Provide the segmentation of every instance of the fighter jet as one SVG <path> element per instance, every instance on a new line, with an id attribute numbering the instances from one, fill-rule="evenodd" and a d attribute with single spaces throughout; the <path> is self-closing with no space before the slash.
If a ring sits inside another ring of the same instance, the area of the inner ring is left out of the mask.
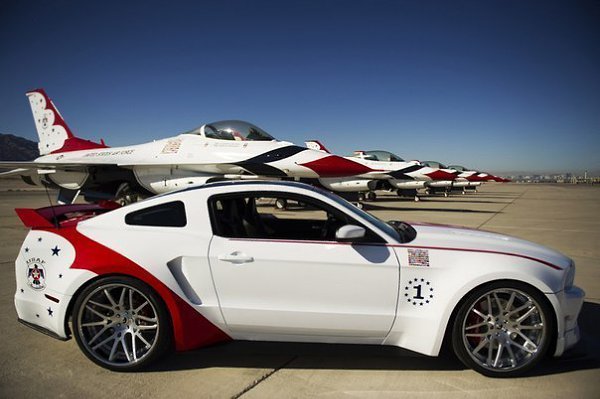
<path id="1" fill-rule="evenodd" d="M 345 159 L 356 161 L 371 169 L 373 171 L 358 177 L 332 178 L 319 178 L 319 183 L 329 190 L 339 192 L 359 192 L 359 200 L 366 199 L 372 200 L 376 198 L 375 190 L 386 189 L 394 189 L 400 197 L 408 196 L 413 197 L 418 201 L 417 190 L 424 188 L 439 181 L 450 182 L 457 178 L 455 171 L 429 167 L 417 161 L 406 161 L 389 151 L 355 151 L 353 155 Z M 305 142 L 306 146 L 323 152 L 330 153 L 317 139 Z"/>
<path id="2" fill-rule="evenodd" d="M 506 182 L 507 180 L 490 174 L 469 169 L 459 165 L 452 165 L 446 166 L 438 161 L 422 161 L 423 164 L 433 168 L 439 168 L 448 171 L 453 171 L 457 176 L 455 180 L 446 182 L 436 182 L 430 186 L 431 193 L 436 193 L 440 192 L 447 196 L 451 190 L 460 189 L 464 195 L 468 189 L 476 192 L 477 188 L 484 182 Z"/>
<path id="3" fill-rule="evenodd" d="M 453 168 L 454 167 L 447 166 L 440 162 L 434 161 L 422 161 L 421 163 L 432 168 L 437 168 L 453 174 L 457 177 L 454 180 L 438 181 L 428 186 L 428 194 L 436 194 L 440 193 L 447 197 L 452 189 L 458 187 L 462 188 L 480 186 L 482 180 L 472 178 L 472 180 L 466 179 L 471 175 L 464 174 Z"/>
<path id="4" fill-rule="evenodd" d="M 76 137 L 43 89 L 37 89 L 27 93 L 39 138 L 40 157 L 30 162 L 0 162 L 0 168 L 18 168 L 1 174 L 0 176 L 19 175 L 28 183 L 59 188 L 59 203 L 72 203 L 81 192 L 87 200 L 116 199 L 124 203 L 135 201 L 139 198 L 218 180 L 228 179 L 277 178 L 337 178 L 371 173 L 372 169 L 363 163 L 299 146 L 283 141 L 279 141 L 262 129 L 250 123 L 234 120 L 209 123 L 173 137 L 137 145 L 110 148 L 102 141 L 98 143 Z"/>

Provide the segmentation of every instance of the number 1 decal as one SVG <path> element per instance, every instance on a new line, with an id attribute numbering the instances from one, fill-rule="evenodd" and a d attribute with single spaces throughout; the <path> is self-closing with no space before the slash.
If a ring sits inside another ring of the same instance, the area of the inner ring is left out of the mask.
<path id="1" fill-rule="evenodd" d="M 412 304 L 414 306 L 423 306 L 429 304 L 433 300 L 434 296 L 434 289 L 431 284 L 431 282 L 422 278 L 415 278 L 408 281 L 405 287 L 405 291 L 404 296 L 407 302 Z"/>
<path id="2" fill-rule="evenodd" d="M 413 287 L 416 291 L 416 295 L 412 297 L 414 298 L 412 299 L 417 299 L 421 300 L 425 298 L 421 295 L 421 291 L 422 287 L 421 285 L 418 285 Z"/>

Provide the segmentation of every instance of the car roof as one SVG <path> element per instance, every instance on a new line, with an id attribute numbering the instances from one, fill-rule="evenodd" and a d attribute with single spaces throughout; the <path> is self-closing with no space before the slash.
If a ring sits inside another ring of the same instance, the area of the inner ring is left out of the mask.
<path id="1" fill-rule="evenodd" d="M 199 190 L 206 190 L 220 187 L 255 186 L 290 188 L 296 188 L 307 189 L 314 192 L 319 192 L 314 186 L 304 183 L 293 181 L 282 181 L 260 180 L 243 181 L 235 180 L 233 181 L 221 181 L 183 188 L 184 189 L 169 192 L 152 197 L 153 198 L 161 197 L 162 198 L 181 193 Z"/>

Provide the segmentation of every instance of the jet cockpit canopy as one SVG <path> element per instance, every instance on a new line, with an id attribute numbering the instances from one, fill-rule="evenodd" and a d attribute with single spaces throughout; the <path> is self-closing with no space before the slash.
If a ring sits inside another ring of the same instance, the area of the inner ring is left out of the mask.
<path id="1" fill-rule="evenodd" d="M 208 138 L 223 140 L 238 141 L 271 141 L 275 140 L 271 135 L 262 129 L 248 122 L 237 120 L 224 120 L 206 124 L 197 129 L 195 129 L 188 133 L 203 135 Z"/>
<path id="2" fill-rule="evenodd" d="M 449 168 L 445 165 L 439 162 L 435 161 L 421 161 L 421 164 L 432 168 L 443 169 L 447 169 Z"/>
<path id="3" fill-rule="evenodd" d="M 404 160 L 398 156 L 392 153 L 387 151 L 376 150 L 374 151 L 355 151 L 352 156 L 355 157 L 370 160 L 389 162 L 404 162 Z"/>

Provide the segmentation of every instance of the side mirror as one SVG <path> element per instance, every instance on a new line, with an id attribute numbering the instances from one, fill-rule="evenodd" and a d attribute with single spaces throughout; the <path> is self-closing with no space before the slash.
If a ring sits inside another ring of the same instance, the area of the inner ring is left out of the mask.
<path id="1" fill-rule="evenodd" d="M 352 240 L 360 239 L 364 237 L 366 232 L 364 227 L 353 225 L 345 225 L 341 227 L 336 231 L 336 240 L 343 242 L 354 241 Z"/>

